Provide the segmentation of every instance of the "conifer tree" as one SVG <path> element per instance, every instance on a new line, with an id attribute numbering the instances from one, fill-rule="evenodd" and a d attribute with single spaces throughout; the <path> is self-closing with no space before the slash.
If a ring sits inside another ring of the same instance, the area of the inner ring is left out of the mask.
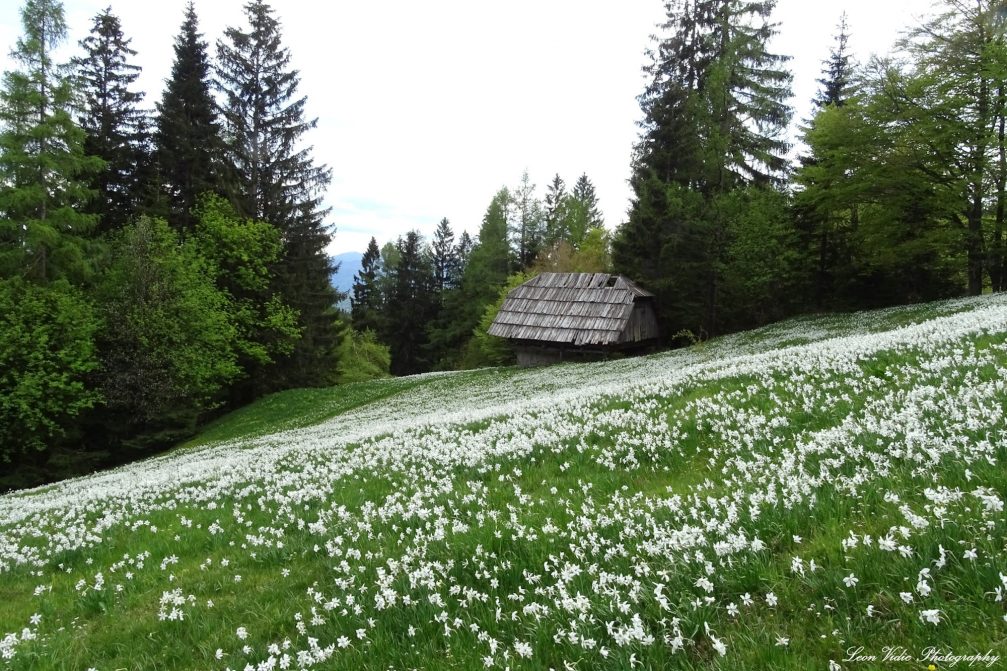
<path id="1" fill-rule="evenodd" d="M 579 247 L 591 229 L 604 227 L 604 221 L 598 206 L 598 201 L 594 186 L 586 174 L 582 174 L 578 179 L 570 196 L 566 207 L 568 223 L 565 227 L 567 231 L 568 240 L 575 248 Z"/>
<path id="2" fill-rule="evenodd" d="M 507 211 L 511 196 L 507 188 L 502 188 L 493 198 L 484 216 L 477 240 L 469 255 L 461 281 L 461 302 L 457 316 L 458 328 L 463 337 L 472 333 L 487 305 L 493 302 L 513 269 L 514 263 L 508 240 Z"/>
<path id="3" fill-rule="evenodd" d="M 507 211 L 512 198 L 508 189 L 502 188 L 493 198 L 485 214 L 479 231 L 478 240 L 470 253 L 462 285 L 478 306 L 478 314 L 481 315 L 483 308 L 495 298 L 500 287 L 503 286 L 514 267 L 513 257 L 508 242 L 508 222 Z"/>
<path id="4" fill-rule="evenodd" d="M 540 202 L 535 195 L 536 184 L 531 183 L 528 173 L 524 171 L 519 186 L 511 193 L 512 197 L 508 205 L 513 208 L 514 223 L 512 232 L 514 252 L 518 265 L 522 268 L 530 267 L 538 253 L 542 244 L 544 221 L 542 207 Z"/>
<path id="5" fill-rule="evenodd" d="M 361 333 L 369 329 L 375 332 L 381 332 L 381 298 L 379 283 L 379 276 L 381 272 L 381 253 L 373 236 L 369 242 L 361 261 L 361 266 L 353 281 L 351 300 L 351 316 L 353 328 Z"/>
<path id="6" fill-rule="evenodd" d="M 222 152 L 223 148 L 215 103 L 211 92 L 210 65 L 206 44 L 198 30 L 198 20 L 192 1 L 186 5 L 185 17 L 174 45 L 175 58 L 163 97 L 157 108 L 155 155 L 159 182 L 167 205 L 165 214 L 172 225 L 183 232 L 191 231 L 195 223 L 194 209 L 201 194 L 208 192 L 226 195 L 226 173 Z"/>
<path id="7" fill-rule="evenodd" d="M 94 216 L 80 212 L 90 194 L 85 181 L 100 167 L 101 161 L 84 155 L 84 131 L 73 122 L 71 111 L 75 94 L 67 68 L 54 65 L 53 52 L 67 37 L 62 3 L 54 0 L 27 0 L 21 12 L 24 35 L 19 38 L 11 55 L 21 69 L 5 72 L 0 93 L 0 263 L 0 276 L 20 275 L 44 282 L 59 277 L 79 279 L 88 273 L 88 265 L 84 236 L 93 226 Z"/>
<path id="8" fill-rule="evenodd" d="M 846 13 L 843 12 L 837 27 L 839 31 L 835 37 L 835 43 L 830 52 L 829 58 L 822 63 L 825 67 L 821 78 L 816 80 L 821 87 L 813 102 L 819 109 L 831 105 L 841 108 L 851 96 L 853 89 L 852 83 L 855 65 L 849 51 L 849 30 Z"/>
<path id="9" fill-rule="evenodd" d="M 416 231 L 411 231 L 397 240 L 398 261 L 391 273 L 391 289 L 386 312 L 387 326 L 387 339 L 391 352 L 391 370 L 396 376 L 421 372 L 427 367 L 422 354 L 426 351 L 428 322 L 431 318 L 434 305 L 432 286 L 433 281 L 432 270 L 422 248 L 422 239 Z"/>
<path id="10" fill-rule="evenodd" d="M 651 53 L 651 81 L 639 99 L 645 115 L 641 136 L 635 151 L 631 181 L 635 196 L 628 222 L 620 228 L 613 243 L 613 260 L 618 271 L 632 275 L 658 293 L 666 333 L 686 328 L 710 334 L 719 331 L 723 273 L 731 240 L 731 228 L 718 201 L 738 189 L 775 187 L 782 183 L 787 165 L 784 134 L 791 114 L 787 104 L 791 75 L 780 67 L 788 58 L 768 52 L 767 44 L 777 29 L 770 19 L 775 1 L 745 2 L 738 0 L 677 0 L 667 3 L 666 35 Z"/>
<path id="11" fill-rule="evenodd" d="M 473 240 L 466 230 L 463 230 L 455 247 L 455 255 L 457 259 L 457 265 L 454 278 L 451 285 L 456 286 L 460 285 L 462 277 L 467 266 L 474 244 Z"/>
<path id="12" fill-rule="evenodd" d="M 281 28 L 269 5 L 261 0 L 253 0 L 244 7 L 249 26 L 247 31 L 231 27 L 218 44 L 217 86 L 224 96 L 223 111 L 227 164 L 234 167 L 235 195 L 243 214 L 272 223 L 282 231 L 284 250 L 276 269 L 277 282 L 285 303 L 299 312 L 303 336 L 290 356 L 277 367 L 277 380 L 284 386 L 310 386 L 329 383 L 335 373 L 339 336 L 335 306 L 342 298 L 329 281 L 335 269 L 326 252 L 332 236 L 324 221 L 329 211 L 322 207 L 322 198 L 332 176 L 328 166 L 315 164 L 310 147 L 303 144 L 304 134 L 317 123 L 304 117 L 305 96 L 298 96 L 299 72 L 290 68 L 290 54 L 282 44 Z"/>
<path id="13" fill-rule="evenodd" d="M 94 17 L 90 34 L 79 43 L 85 54 L 72 60 L 83 98 L 83 108 L 79 121 L 86 134 L 84 149 L 87 154 L 98 157 L 105 161 L 104 168 L 95 175 L 90 186 L 97 193 L 89 210 L 98 215 L 98 230 L 103 232 L 119 229 L 137 212 L 141 195 L 141 179 L 147 166 L 147 117 L 139 106 L 145 94 L 129 89 L 140 74 L 141 68 L 129 62 L 138 53 L 130 47 L 131 40 L 124 38 L 119 18 L 107 8 Z"/>
<path id="14" fill-rule="evenodd" d="M 829 306 L 843 306 L 843 293 L 852 283 L 851 239 L 858 223 L 859 211 L 857 204 L 848 198 L 838 200 L 845 191 L 842 184 L 848 181 L 850 165 L 834 152 L 824 150 L 823 133 L 817 126 L 822 119 L 827 127 L 835 117 L 845 118 L 850 110 L 841 110 L 851 99 L 854 63 L 848 49 L 849 30 L 845 12 L 841 16 L 830 57 L 823 62 L 822 77 L 817 80 L 821 86 L 812 102 L 816 109 L 815 117 L 802 128 L 804 141 L 811 153 L 800 156 L 800 166 L 794 176 L 795 183 L 801 187 L 795 198 L 794 216 L 798 231 L 803 239 L 805 272 L 809 277 L 814 306 L 819 309 Z M 845 138 L 853 152 L 853 138 Z"/>
<path id="15" fill-rule="evenodd" d="M 557 242 L 566 238 L 564 227 L 566 220 L 566 204 L 567 195 L 564 182 L 557 172 L 547 189 L 544 201 L 544 230 L 543 247 L 550 248 Z"/>
<path id="16" fill-rule="evenodd" d="M 433 289 L 438 303 L 440 303 L 446 290 L 452 288 L 458 274 L 458 263 L 457 250 L 454 243 L 454 235 L 447 218 L 443 218 L 435 231 L 431 246 L 431 256 L 433 276 Z"/>

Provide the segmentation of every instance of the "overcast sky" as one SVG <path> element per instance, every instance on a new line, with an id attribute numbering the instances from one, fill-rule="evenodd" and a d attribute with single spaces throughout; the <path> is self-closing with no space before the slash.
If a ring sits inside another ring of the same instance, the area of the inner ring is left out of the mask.
<path id="1" fill-rule="evenodd" d="M 309 134 L 316 160 L 334 169 L 327 200 L 336 234 L 330 252 L 362 251 L 373 234 L 381 244 L 415 227 L 428 236 L 442 217 L 448 217 L 454 228 L 475 234 L 491 197 L 501 186 L 517 184 L 525 168 L 542 195 L 556 172 L 570 185 L 585 172 L 595 185 L 609 229 L 624 221 L 629 204 L 630 154 L 641 114 L 636 100 L 644 85 L 644 51 L 663 16 L 663 0 L 515 0 L 492 4 L 475 0 L 370 0 L 366 2 L 301 0 L 273 1 L 307 101 L 307 114 L 318 118 L 318 128 Z M 839 0 L 834 2 L 780 0 L 774 16 L 781 26 L 774 50 L 792 56 L 795 119 L 806 116 L 841 13 L 848 12 L 852 51 L 860 58 L 887 53 L 898 35 L 930 10 L 930 1 Z M 90 28 L 92 17 L 109 4 L 120 18 L 144 71 L 139 83 L 151 108 L 159 98 L 173 58 L 172 44 L 182 22 L 185 0 L 65 0 L 70 38 L 62 56 L 69 57 Z M 200 28 L 212 48 L 227 25 L 244 25 L 243 0 L 196 0 Z M 18 0 L 0 2 L 0 53 L 8 54 L 21 32 Z"/>

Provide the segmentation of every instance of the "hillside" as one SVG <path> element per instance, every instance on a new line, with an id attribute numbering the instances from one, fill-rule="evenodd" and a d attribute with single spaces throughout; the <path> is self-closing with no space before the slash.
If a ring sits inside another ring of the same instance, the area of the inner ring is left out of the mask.
<path id="1" fill-rule="evenodd" d="M 498 369 L 410 377 L 275 395 L 219 421 L 194 442 L 142 463 L 0 499 L 0 669 L 633 669 L 879 669 L 885 646 L 903 646 L 915 660 L 927 646 L 947 654 L 1007 658 L 1007 525 L 1004 518 L 1007 384 L 1007 297 L 998 295 L 852 315 L 804 318 L 649 357 L 526 370 Z"/>

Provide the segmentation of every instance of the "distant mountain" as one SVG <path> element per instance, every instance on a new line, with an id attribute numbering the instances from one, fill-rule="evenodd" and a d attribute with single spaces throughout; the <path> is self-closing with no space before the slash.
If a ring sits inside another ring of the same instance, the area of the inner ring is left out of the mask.
<path id="1" fill-rule="evenodd" d="M 339 264 L 339 268 L 331 277 L 331 284 L 339 291 L 349 294 L 352 288 L 354 275 L 359 271 L 363 254 L 358 252 L 346 252 L 333 257 L 334 264 Z M 348 310 L 350 306 L 348 296 L 339 306 Z"/>

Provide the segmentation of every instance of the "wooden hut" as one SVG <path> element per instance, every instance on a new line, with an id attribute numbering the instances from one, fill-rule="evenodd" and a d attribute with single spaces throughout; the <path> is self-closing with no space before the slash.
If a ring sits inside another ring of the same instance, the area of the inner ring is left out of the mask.
<path id="1" fill-rule="evenodd" d="M 519 364 L 526 366 L 555 362 L 566 358 L 635 348 L 653 342 L 658 336 L 653 295 L 623 276 L 600 273 L 543 273 L 515 288 L 507 296 L 488 333 L 514 342 Z"/>

